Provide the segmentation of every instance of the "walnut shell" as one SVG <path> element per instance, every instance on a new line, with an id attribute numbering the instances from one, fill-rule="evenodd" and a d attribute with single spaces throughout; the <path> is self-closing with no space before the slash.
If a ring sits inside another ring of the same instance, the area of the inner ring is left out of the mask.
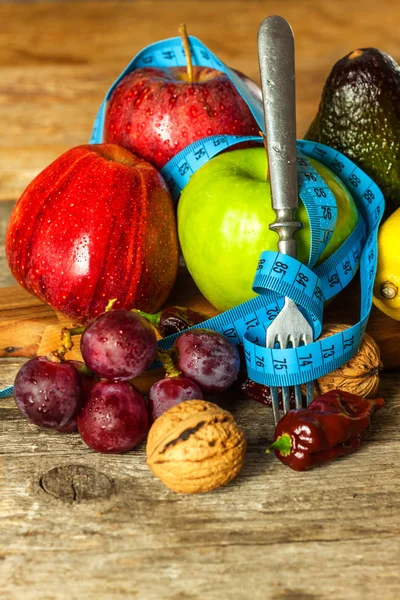
<path id="1" fill-rule="evenodd" d="M 178 404 L 167 411 L 156 420 L 149 431 L 146 450 L 148 467 L 168 488 L 181 493 L 192 493 L 205 492 L 225 485 L 237 475 L 243 466 L 246 449 L 246 440 L 243 432 L 229 412 L 212 403 L 202 400 L 189 400 Z"/>
<path id="2" fill-rule="evenodd" d="M 374 339 L 369 334 L 365 334 L 361 344 L 359 352 L 349 361 L 341 367 L 326 375 L 318 379 L 315 383 L 315 395 L 323 394 L 333 389 L 343 390 L 364 397 L 375 397 L 379 386 L 379 372 L 383 366 L 380 357 L 380 350 Z M 328 337 L 328 336 L 348 329 L 350 325 L 340 325 L 327 324 L 324 329 L 319 339 Z"/>

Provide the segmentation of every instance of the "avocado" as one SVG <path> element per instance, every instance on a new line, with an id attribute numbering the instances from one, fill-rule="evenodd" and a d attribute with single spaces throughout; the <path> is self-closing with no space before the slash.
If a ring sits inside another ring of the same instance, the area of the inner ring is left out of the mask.
<path id="1" fill-rule="evenodd" d="M 398 64 L 388 55 L 374 48 L 364 48 L 353 51 L 335 64 L 325 84 L 318 112 L 307 133 L 304 138 L 325 144 L 343 153 L 371 177 L 380 188 L 385 197 L 387 215 L 400 206 L 400 69 Z"/>

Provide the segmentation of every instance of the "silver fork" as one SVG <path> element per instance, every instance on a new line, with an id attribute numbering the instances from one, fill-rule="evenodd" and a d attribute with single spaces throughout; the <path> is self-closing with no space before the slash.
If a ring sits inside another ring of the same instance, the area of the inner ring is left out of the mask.
<path id="1" fill-rule="evenodd" d="M 298 189 L 296 159 L 295 73 L 294 68 L 294 41 L 292 29 L 287 21 L 279 16 L 272 16 L 265 19 L 261 24 L 258 31 L 258 49 L 260 72 L 262 87 L 272 199 L 272 205 L 277 219 L 269 227 L 279 235 L 278 248 L 279 252 L 297 258 L 297 249 L 295 234 L 303 225 L 295 220 L 294 214 L 298 206 Z M 266 347 L 271 348 L 279 347 L 283 349 L 313 342 L 313 329 L 293 301 L 286 296 L 283 308 L 267 329 L 266 338 Z M 278 392 L 277 387 L 271 387 L 272 406 L 275 423 L 280 419 Z M 290 410 L 290 387 L 282 387 L 283 414 Z M 301 385 L 295 385 L 295 400 L 296 408 L 302 408 Z M 313 382 L 307 384 L 307 405 L 311 402 L 313 395 Z"/>

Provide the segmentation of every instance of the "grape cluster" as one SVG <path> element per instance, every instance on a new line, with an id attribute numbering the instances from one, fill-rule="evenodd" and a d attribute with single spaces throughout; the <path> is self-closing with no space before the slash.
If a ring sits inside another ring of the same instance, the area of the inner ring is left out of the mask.
<path id="1" fill-rule="evenodd" d="M 105 312 L 90 323 L 83 332 L 81 340 L 81 352 L 85 363 L 64 360 L 64 352 L 56 351 L 47 356 L 36 357 L 24 364 L 17 374 L 14 385 L 14 396 L 18 407 L 27 419 L 36 426 L 67 432 L 78 430 L 83 440 L 91 449 L 101 452 L 123 452 L 132 449 L 144 439 L 152 422 L 167 410 L 179 402 L 192 399 L 203 399 L 203 394 L 220 393 L 229 388 L 236 379 L 239 371 L 240 360 L 237 348 L 219 333 L 204 329 L 187 330 L 181 333 L 169 351 L 158 352 L 156 335 L 153 328 L 146 319 L 136 312 L 119 309 Z M 147 403 L 131 380 L 145 372 L 158 357 L 162 361 L 167 375 L 151 387 Z"/>

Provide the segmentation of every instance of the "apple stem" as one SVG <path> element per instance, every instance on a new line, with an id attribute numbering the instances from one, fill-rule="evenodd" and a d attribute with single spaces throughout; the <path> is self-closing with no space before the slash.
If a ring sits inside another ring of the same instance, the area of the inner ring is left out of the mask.
<path id="1" fill-rule="evenodd" d="M 162 364 L 165 370 L 165 376 L 168 378 L 174 377 L 178 377 L 183 374 L 179 370 L 175 365 L 174 360 L 172 355 L 173 351 L 158 350 L 157 354 L 157 358 Z"/>
<path id="2" fill-rule="evenodd" d="M 262 137 L 264 146 L 267 156 L 267 166 L 266 181 L 269 181 L 269 169 L 268 154 L 267 139 L 265 134 L 261 131 L 259 131 L 259 135 Z"/>
<path id="3" fill-rule="evenodd" d="M 182 40 L 182 43 L 186 58 L 187 71 L 187 75 L 189 83 L 193 83 L 193 68 L 192 59 L 189 41 L 186 26 L 185 24 L 181 24 L 178 30 Z"/>

